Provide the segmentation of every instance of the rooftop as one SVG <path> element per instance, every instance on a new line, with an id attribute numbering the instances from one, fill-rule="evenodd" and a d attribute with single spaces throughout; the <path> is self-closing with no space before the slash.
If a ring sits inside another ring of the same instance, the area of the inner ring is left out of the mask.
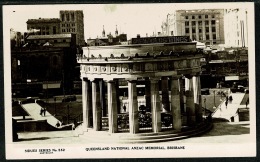
<path id="1" fill-rule="evenodd" d="M 71 38 L 72 36 L 72 34 L 55 34 L 51 35 L 31 35 L 27 38 L 28 40 L 37 39 L 52 39 L 67 38 Z"/>
<path id="2" fill-rule="evenodd" d="M 38 19 L 28 19 L 27 23 L 26 21 L 27 25 L 29 23 L 50 23 L 55 22 L 59 23 L 62 21 L 58 18 L 40 18 Z"/>

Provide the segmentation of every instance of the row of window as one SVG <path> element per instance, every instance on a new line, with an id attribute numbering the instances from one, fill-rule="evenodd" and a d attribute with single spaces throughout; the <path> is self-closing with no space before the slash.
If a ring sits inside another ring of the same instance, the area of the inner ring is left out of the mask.
<path id="1" fill-rule="evenodd" d="M 65 13 L 67 14 L 62 14 L 61 17 L 62 21 L 71 21 L 75 21 L 75 18 L 74 13 Z M 66 20 L 65 19 L 66 17 Z"/>
<path id="2" fill-rule="evenodd" d="M 191 21 L 192 26 L 193 25 L 196 25 L 196 22 L 198 22 L 198 25 L 201 26 L 202 26 L 202 21 Z M 211 20 L 211 25 L 215 25 L 216 23 L 216 21 L 215 20 Z M 190 22 L 189 21 L 185 21 L 185 26 L 189 26 Z M 205 25 L 209 25 L 209 21 L 205 21 Z"/>
<path id="3" fill-rule="evenodd" d="M 29 29 L 27 30 L 33 29 L 34 30 L 35 29 L 39 31 L 36 31 L 40 33 L 38 34 L 45 35 L 49 35 L 49 30 L 50 32 L 52 28 L 52 33 L 55 34 L 57 33 L 57 29 L 56 26 L 53 26 L 50 30 L 50 27 L 49 26 L 45 27 L 28 27 L 30 26 L 26 27 Z"/>
<path id="4" fill-rule="evenodd" d="M 49 42 L 50 43 L 59 43 L 64 42 L 62 43 L 70 42 L 70 40 L 68 39 L 56 39 L 58 40 L 54 39 L 52 40 L 34 40 L 33 42 L 37 44 L 40 43 L 45 43 Z"/>
<path id="5" fill-rule="evenodd" d="M 213 33 L 216 32 L 216 28 L 214 27 L 212 27 L 211 30 Z M 205 27 L 205 32 L 208 33 L 209 33 L 209 27 Z M 196 28 L 193 27 L 192 29 L 192 33 L 196 33 Z M 189 31 L 189 28 L 185 28 L 185 33 L 189 33 L 190 29 Z M 202 33 L 203 29 L 202 31 L 202 28 L 199 28 L 198 31 L 200 33 Z"/>
<path id="6" fill-rule="evenodd" d="M 75 28 L 71 28 L 73 29 L 62 29 L 62 32 L 76 32 Z"/>
<path id="7" fill-rule="evenodd" d="M 192 34 L 192 36 L 193 40 L 197 40 L 196 38 L 196 34 Z M 202 40 L 203 40 L 203 36 L 200 34 L 198 38 L 198 40 Z M 206 40 L 209 40 L 210 39 L 210 35 L 208 34 L 206 34 Z M 216 34 L 213 34 L 212 37 L 213 40 L 216 40 Z M 188 34 L 187 36 L 189 36 Z"/>
<path id="8" fill-rule="evenodd" d="M 215 15 L 194 15 L 190 16 L 185 16 L 185 19 L 190 19 L 188 18 L 195 19 L 196 18 L 200 19 L 204 18 L 206 19 L 210 18 L 208 17 L 215 18 Z"/>
<path id="9" fill-rule="evenodd" d="M 70 23 L 72 24 L 62 24 L 62 27 L 70 27 L 70 26 L 74 27 L 75 25 L 75 23 Z"/>

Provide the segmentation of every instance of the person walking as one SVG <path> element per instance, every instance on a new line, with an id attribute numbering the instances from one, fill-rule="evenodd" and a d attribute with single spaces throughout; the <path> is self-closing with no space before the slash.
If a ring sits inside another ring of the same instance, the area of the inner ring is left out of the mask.
<path id="1" fill-rule="evenodd" d="M 231 94 L 229 97 L 229 102 L 231 103 L 233 99 Z"/>
<path id="2" fill-rule="evenodd" d="M 227 107 L 229 98 L 228 100 L 228 96 L 226 96 L 226 100 L 225 103 L 227 109 Z"/>
<path id="3" fill-rule="evenodd" d="M 124 112 L 126 112 L 126 107 L 124 103 L 123 108 Z"/>
<path id="4" fill-rule="evenodd" d="M 227 108 L 228 102 L 229 101 L 225 101 L 226 108 Z"/>
<path id="5" fill-rule="evenodd" d="M 46 111 L 47 111 L 45 107 L 43 110 L 43 115 L 45 116 L 46 115 Z"/>

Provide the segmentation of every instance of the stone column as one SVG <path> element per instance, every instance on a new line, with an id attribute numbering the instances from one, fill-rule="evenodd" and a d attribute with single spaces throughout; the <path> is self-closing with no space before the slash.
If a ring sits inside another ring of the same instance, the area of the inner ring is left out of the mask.
<path id="1" fill-rule="evenodd" d="M 163 111 L 168 112 L 170 111 L 169 100 L 169 92 L 168 85 L 168 81 L 167 77 L 162 77 L 161 79 L 162 95 L 162 99 Z"/>
<path id="2" fill-rule="evenodd" d="M 183 91 L 184 93 L 183 89 L 184 91 L 183 86 L 183 80 L 181 77 L 179 80 L 179 88 L 180 98 L 180 102 L 181 106 L 180 104 L 181 109 L 181 113 L 185 113 L 184 104 L 184 95 Z"/>
<path id="3" fill-rule="evenodd" d="M 180 100 L 179 85 L 179 81 L 177 77 L 173 77 L 171 81 L 171 108 L 173 120 L 173 129 L 177 130 L 181 130 L 182 125 L 181 118 Z"/>
<path id="4" fill-rule="evenodd" d="M 117 104 L 118 110 L 117 108 L 117 113 L 120 113 L 120 108 L 121 104 L 120 106 L 119 92 L 119 80 L 118 79 L 114 79 L 116 90 L 116 96 Z"/>
<path id="5" fill-rule="evenodd" d="M 161 130 L 161 113 L 159 93 L 159 88 L 158 83 L 159 79 L 151 79 L 150 84 L 151 82 L 150 90 L 151 88 L 151 104 L 152 120 L 152 128 L 154 133 L 160 132 Z"/>
<path id="6" fill-rule="evenodd" d="M 107 93 L 108 105 L 108 111 L 109 127 L 109 132 L 112 133 L 116 133 L 118 131 L 117 118 L 117 108 L 118 110 L 117 104 L 116 93 L 116 89 L 115 82 L 112 80 L 108 81 L 107 82 L 107 89 L 108 95 Z"/>
<path id="7" fill-rule="evenodd" d="M 92 98 L 93 106 L 92 104 L 93 110 L 93 130 L 98 131 L 102 129 L 102 116 L 101 111 L 102 111 L 101 107 L 100 98 L 100 93 L 99 89 L 98 82 L 99 81 L 96 80 L 92 81 Z"/>
<path id="8" fill-rule="evenodd" d="M 200 76 L 193 76 L 193 80 L 194 94 L 194 101 L 195 107 L 196 121 L 200 122 L 201 120 L 202 122 L 202 105 L 201 90 L 200 80 Z"/>
<path id="9" fill-rule="evenodd" d="M 82 81 L 82 99 L 83 115 L 83 127 L 84 129 L 88 128 L 92 126 L 91 118 L 92 114 L 91 115 L 92 109 L 92 102 L 91 97 L 91 93 L 90 89 L 91 90 L 89 81 L 87 79 L 83 78 Z"/>
<path id="10" fill-rule="evenodd" d="M 105 95 L 104 81 L 102 80 L 99 81 L 100 95 L 100 100 L 102 111 L 102 115 L 103 117 L 107 116 L 106 104 Z"/>
<path id="11" fill-rule="evenodd" d="M 195 112 L 194 96 L 193 87 L 193 81 L 192 76 L 186 76 L 187 79 L 185 84 L 187 85 L 185 85 L 186 93 L 185 91 L 186 95 L 186 103 L 187 119 L 187 124 L 190 125 L 194 125 L 196 121 Z"/>
<path id="12" fill-rule="evenodd" d="M 129 80 L 128 83 L 128 94 L 129 110 L 129 130 L 131 134 L 134 134 L 139 132 L 138 114 L 138 110 L 137 95 L 136 80 Z"/>
<path id="13" fill-rule="evenodd" d="M 149 78 L 146 78 L 145 81 L 145 94 L 146 108 L 147 111 L 151 112 L 151 93 L 150 86 L 150 82 Z"/>

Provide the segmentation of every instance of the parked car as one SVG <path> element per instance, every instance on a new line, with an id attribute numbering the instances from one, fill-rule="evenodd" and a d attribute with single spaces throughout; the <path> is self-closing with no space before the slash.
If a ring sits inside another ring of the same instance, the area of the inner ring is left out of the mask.
<path id="1" fill-rule="evenodd" d="M 70 95 L 72 96 L 67 96 L 62 99 L 62 102 L 67 102 L 76 101 L 77 99 L 75 95 Z"/>

